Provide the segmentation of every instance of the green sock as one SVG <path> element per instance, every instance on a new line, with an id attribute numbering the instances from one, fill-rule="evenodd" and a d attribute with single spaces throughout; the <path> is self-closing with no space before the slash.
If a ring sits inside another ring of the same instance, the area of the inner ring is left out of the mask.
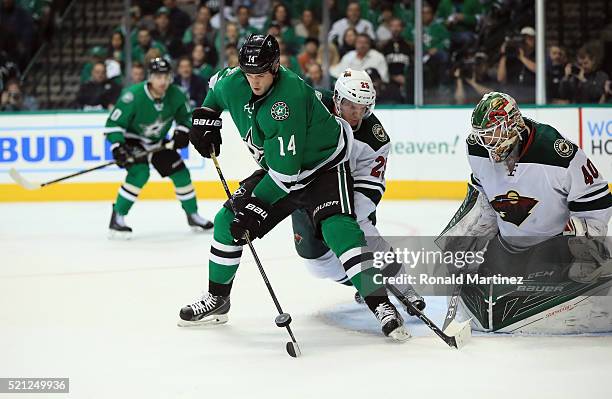
<path id="1" fill-rule="evenodd" d="M 169 176 L 175 187 L 175 192 L 177 197 L 180 201 L 182 207 L 187 214 L 197 213 L 197 201 L 194 188 L 191 181 L 190 174 L 187 168 L 184 168 Z"/>
<path id="2" fill-rule="evenodd" d="M 120 188 L 115 203 L 114 208 L 117 213 L 121 215 L 127 215 L 134 202 L 135 202 L 141 190 L 149 179 L 150 172 L 149 171 L 149 165 L 145 163 L 138 163 L 140 164 L 135 164 L 127 168 L 128 173 L 125 181 Z"/>

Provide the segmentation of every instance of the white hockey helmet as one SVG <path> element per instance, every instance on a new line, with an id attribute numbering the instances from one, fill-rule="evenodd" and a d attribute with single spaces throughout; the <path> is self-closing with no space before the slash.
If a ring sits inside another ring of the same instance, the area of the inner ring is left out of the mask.
<path id="1" fill-rule="evenodd" d="M 334 101 L 337 111 L 340 117 L 340 106 L 343 99 L 366 106 L 366 111 L 363 118 L 369 117 L 373 111 L 375 105 L 376 95 L 373 82 L 368 74 L 364 71 L 354 70 L 349 68 L 344 71 L 336 81 L 334 89 Z"/>

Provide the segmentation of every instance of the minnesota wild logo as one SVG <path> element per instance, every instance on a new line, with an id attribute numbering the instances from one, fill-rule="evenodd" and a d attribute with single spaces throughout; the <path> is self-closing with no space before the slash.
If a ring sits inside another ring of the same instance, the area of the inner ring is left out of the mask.
<path id="1" fill-rule="evenodd" d="M 279 102 L 274 103 L 271 109 L 271 114 L 272 118 L 278 121 L 282 121 L 288 118 L 289 116 L 289 109 L 286 103 L 281 101 L 277 101 Z"/>
<path id="2" fill-rule="evenodd" d="M 492 202 L 491 200 L 491 205 L 495 211 L 499 214 L 502 220 L 520 226 L 529 216 L 532 210 L 538 202 L 536 199 L 522 196 L 517 192 L 512 190 L 505 194 L 496 196 Z"/>

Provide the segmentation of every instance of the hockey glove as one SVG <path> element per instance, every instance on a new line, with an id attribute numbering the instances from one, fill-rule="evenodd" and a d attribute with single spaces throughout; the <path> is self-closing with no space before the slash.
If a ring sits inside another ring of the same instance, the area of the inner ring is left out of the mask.
<path id="1" fill-rule="evenodd" d="M 215 156 L 220 155 L 220 147 L 222 143 L 220 130 L 222 126 L 222 121 L 220 117 L 221 112 L 212 111 L 202 108 L 196 108 L 192 114 L 192 127 L 189 133 L 189 138 L 195 149 L 205 158 L 210 158 L 211 149 L 214 149 Z"/>
<path id="2" fill-rule="evenodd" d="M 175 130 L 173 136 L 171 140 L 172 144 L 172 148 L 175 150 L 184 148 L 188 146 L 189 144 L 189 133 L 185 132 L 181 130 Z"/>
<path id="3" fill-rule="evenodd" d="M 248 197 L 234 202 L 234 204 L 236 209 L 234 218 L 230 226 L 230 233 L 238 244 L 243 245 L 245 242 L 244 238 L 247 231 L 251 240 L 252 240 L 258 236 L 262 224 L 268 216 L 268 206 L 256 197 Z"/>
<path id="4" fill-rule="evenodd" d="M 124 168 L 128 166 L 134 162 L 133 158 L 131 148 L 124 143 L 119 143 L 119 145 L 112 149 L 112 154 L 113 158 L 116 162 L 117 166 Z"/>

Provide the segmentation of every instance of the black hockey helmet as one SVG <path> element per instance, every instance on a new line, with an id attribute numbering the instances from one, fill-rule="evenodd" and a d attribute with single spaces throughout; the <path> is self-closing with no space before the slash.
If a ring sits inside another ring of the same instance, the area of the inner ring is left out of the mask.
<path id="1" fill-rule="evenodd" d="M 172 68 L 170 64 L 166 59 L 159 57 L 151 59 L 149 62 L 148 69 L 149 76 L 154 73 L 168 74 L 172 73 Z"/>
<path id="2" fill-rule="evenodd" d="M 241 48 L 239 54 L 239 62 L 240 68 L 244 73 L 257 74 L 271 71 L 274 75 L 277 71 L 280 57 L 280 49 L 277 40 L 271 35 L 251 34 Z"/>

